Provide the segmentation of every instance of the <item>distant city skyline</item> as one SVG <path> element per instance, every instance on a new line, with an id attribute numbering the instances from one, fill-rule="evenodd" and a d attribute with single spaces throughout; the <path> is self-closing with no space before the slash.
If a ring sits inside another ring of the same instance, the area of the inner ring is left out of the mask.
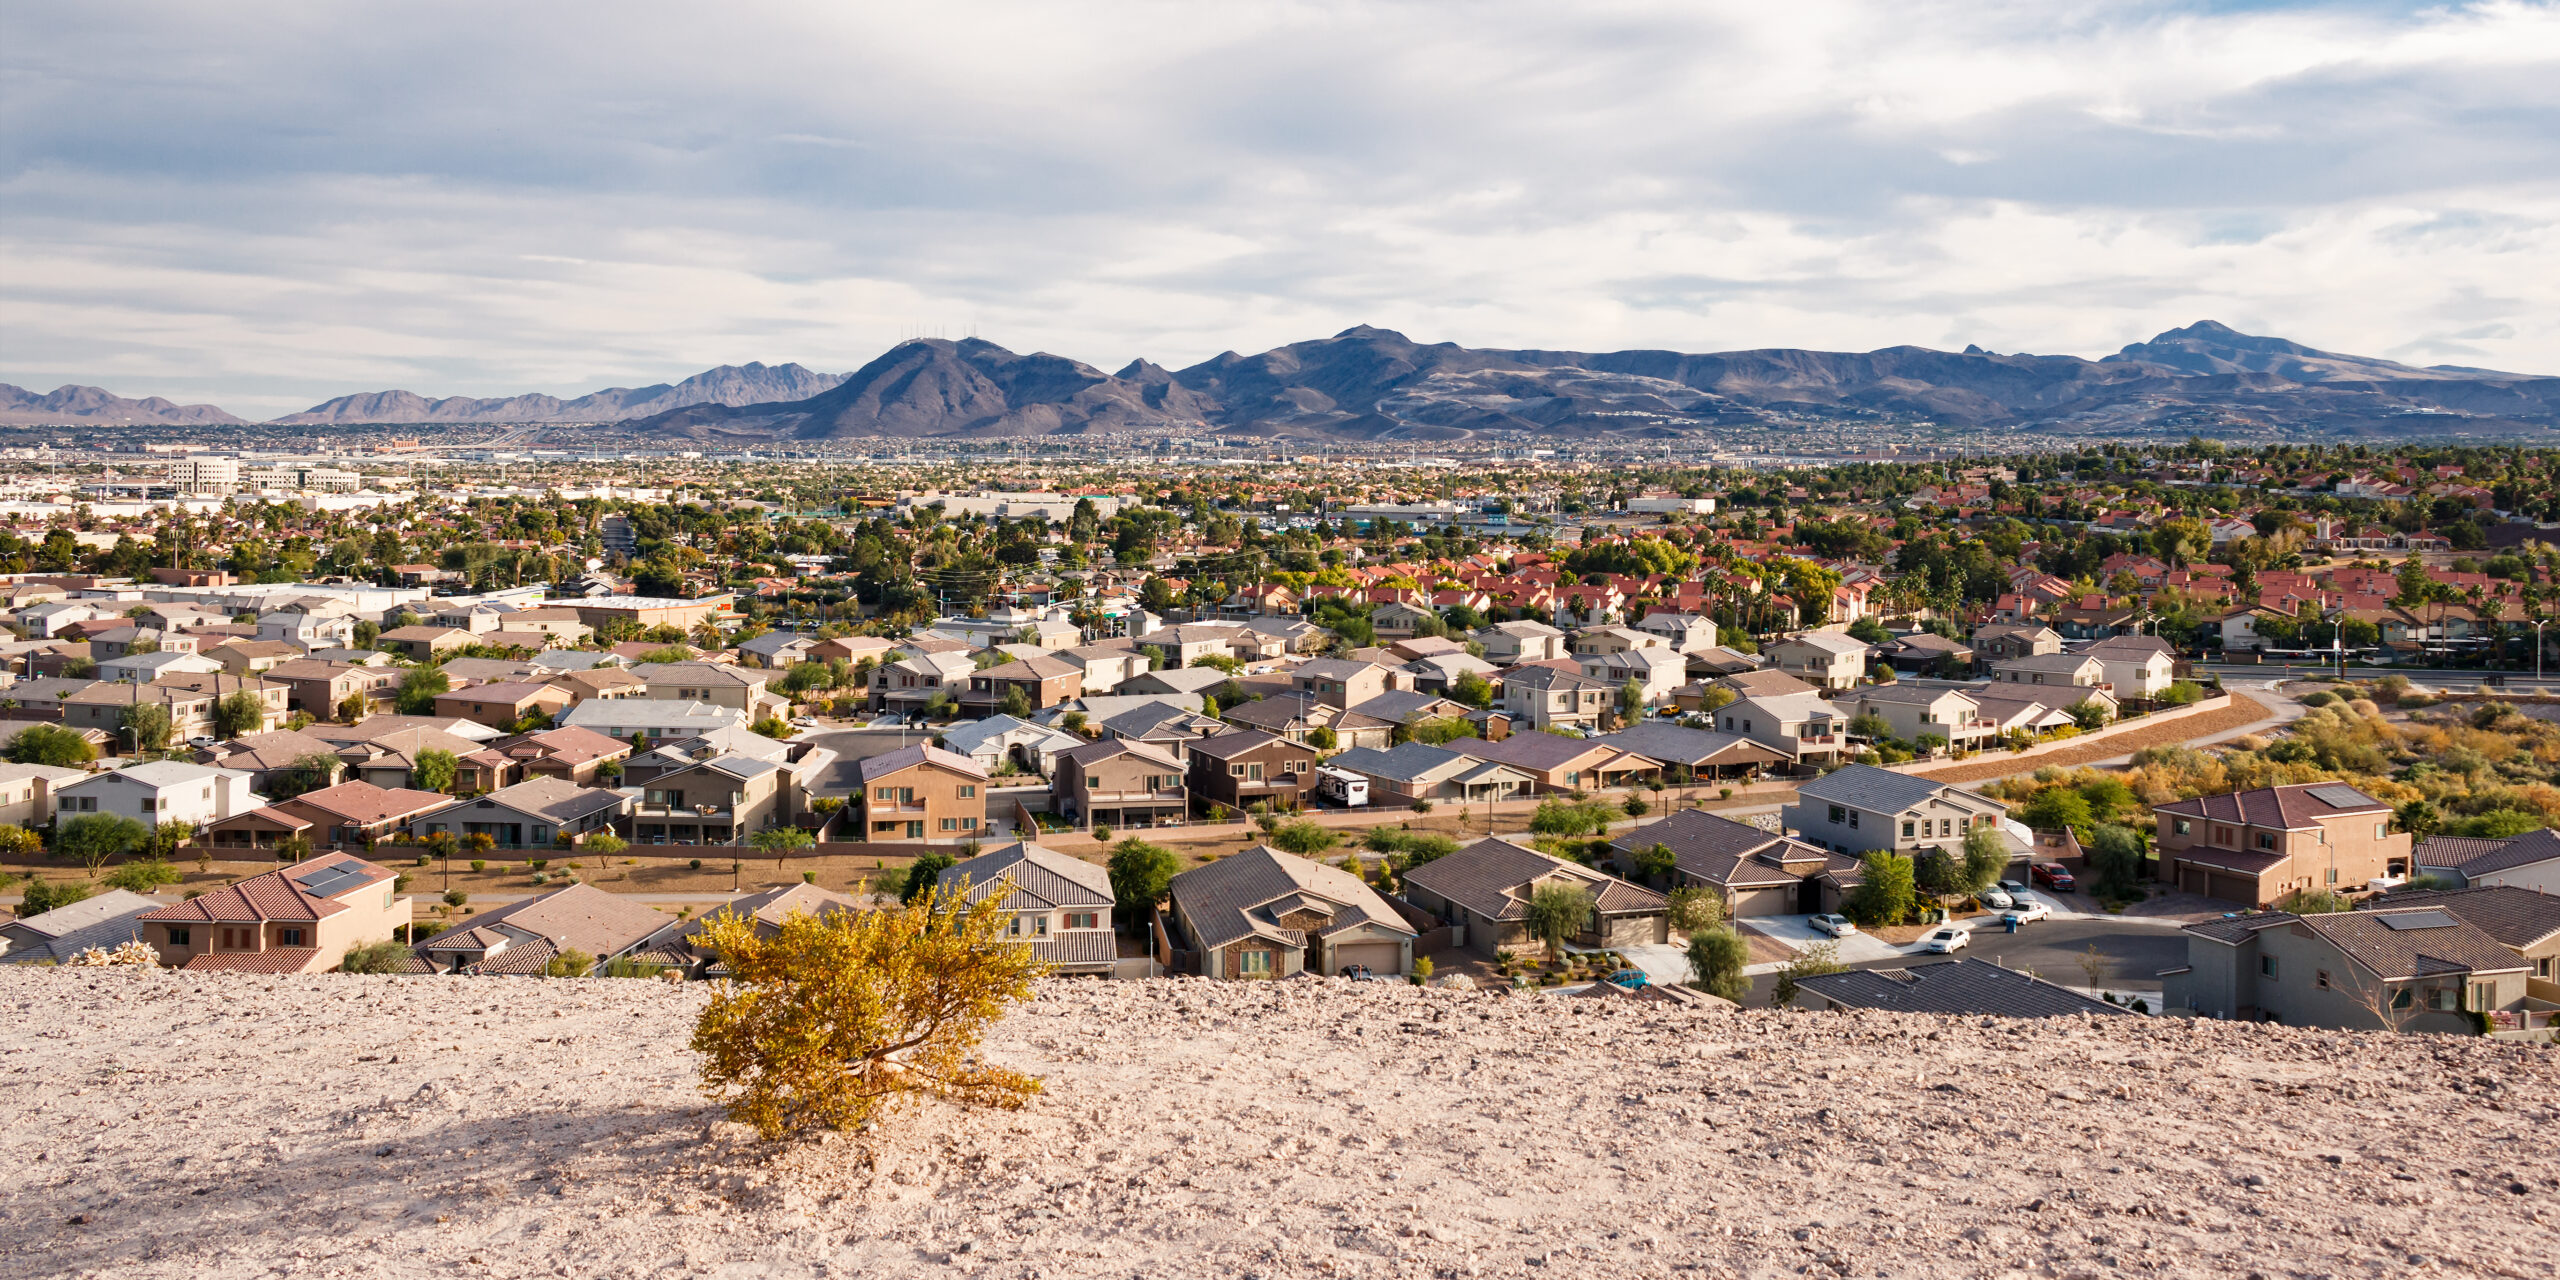
<path id="1" fill-rule="evenodd" d="M 945 10 L 651 5 L 101 6 L 26 0 L 0 17 L 0 379 L 42 391 L 70 382 L 271 418 L 350 392 L 572 396 L 756 360 L 842 373 L 919 333 L 1055 352 L 1109 370 L 1137 357 L 1174 367 L 1371 324 L 1474 347 L 1862 350 L 1900 344 L 2098 356 L 2200 318 L 2355 354 L 2560 375 L 2560 5 L 2506 2 L 2407 11 L 2364 3 L 1695 6 L 979 4 Z"/>

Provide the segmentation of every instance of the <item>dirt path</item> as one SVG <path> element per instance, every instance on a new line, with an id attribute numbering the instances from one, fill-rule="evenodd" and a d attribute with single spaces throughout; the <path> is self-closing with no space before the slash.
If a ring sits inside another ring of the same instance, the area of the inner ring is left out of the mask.
<path id="1" fill-rule="evenodd" d="M 2129 755 L 2146 747 L 2197 742 L 2269 719 L 2271 713 L 2267 706 L 2249 695 L 2233 692 L 2230 705 L 2219 710 L 2093 741 L 2084 747 L 2059 751 L 2025 759 L 1996 759 L 1931 770 L 1915 775 L 1943 783 L 1976 783 L 2030 772 L 2048 766 L 2071 768 Z"/>

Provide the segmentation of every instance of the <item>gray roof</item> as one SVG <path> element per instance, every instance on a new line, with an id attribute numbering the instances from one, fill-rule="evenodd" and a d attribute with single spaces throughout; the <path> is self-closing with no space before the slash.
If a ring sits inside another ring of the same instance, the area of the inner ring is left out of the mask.
<path id="1" fill-rule="evenodd" d="M 1028 842 L 1017 842 L 960 862 L 942 871 L 936 883 L 947 890 L 968 881 L 967 902 L 978 902 L 999 883 L 1010 876 L 1014 889 L 1008 904 L 1021 909 L 1083 907 L 1111 908 L 1115 901 L 1107 868 Z"/>
<path id="2" fill-rule="evenodd" d="M 1915 684 L 1898 681 L 1894 683 L 1861 688 L 1841 696 L 1841 701 L 1854 703 L 1871 702 L 1928 706 L 1953 693 L 1971 699 L 1971 690 L 1942 684 Z"/>
<path id="3" fill-rule="evenodd" d="M 485 911 L 463 924 L 436 934 L 414 948 L 420 954 L 442 951 L 482 952 L 501 926 L 546 940 L 558 948 L 585 951 L 602 961 L 640 944 L 667 926 L 668 916 L 634 900 L 581 883 Z"/>
<path id="4" fill-rule="evenodd" d="M 1456 751 L 1409 740 L 1384 751 L 1371 748 L 1354 748 L 1332 757 L 1326 762 L 1330 767 L 1403 782 L 1414 782 L 1451 765 L 1471 762 L 1469 756 Z"/>
<path id="5" fill-rule="evenodd" d="M 1798 979 L 1801 988 L 1844 1005 L 1898 1012 L 2031 1018 L 2093 1014 L 2132 1016 L 2129 1010 L 2084 996 L 2052 983 L 1981 960 L 1962 958 L 1895 969 L 1852 970 Z"/>
<path id="6" fill-rule="evenodd" d="M 556 825 L 572 822 L 607 809 L 619 809 L 628 799 L 616 790 L 586 787 L 559 777 L 535 777 L 475 798 L 459 800 L 446 807 L 420 816 L 425 819 L 441 818 L 492 803 L 526 815 L 544 819 Z"/>
<path id="7" fill-rule="evenodd" d="M 1799 787 L 1799 795 L 1806 799 L 1843 804 L 1870 812 L 1897 813 L 1933 798 L 1946 789 L 1947 785 L 1865 764 L 1851 764 Z"/>
<path id="8" fill-rule="evenodd" d="M 32 916 L 0 922 L 0 941 L 5 941 L 6 951 L 0 953 L 0 963 L 66 962 L 88 948 L 110 949 L 141 937 L 139 916 L 168 904 L 131 891 L 115 889 Z"/>
<path id="9" fill-rule="evenodd" d="M 2340 951 L 2388 981 L 2438 974 L 2504 972 L 2525 969 L 2526 961 L 2482 929 L 2439 907 L 2414 910 L 2363 910 L 2302 916 L 2299 922 L 2324 936 Z"/>
<path id="10" fill-rule="evenodd" d="M 1628 748 L 1594 738 L 1569 738 L 1541 732 L 1517 733 L 1499 742 L 1463 738 L 1452 743 L 1452 747 L 1476 758 L 1541 771 L 1552 769 L 1579 757 L 1595 754 L 1634 753 Z"/>
<path id="11" fill-rule="evenodd" d="M 1278 916 L 1303 905 L 1326 910 L 1331 920 L 1315 932 L 1322 937 L 1365 924 L 1408 936 L 1415 932 L 1369 885 L 1345 871 L 1264 846 L 1257 846 L 1177 875 L 1170 882 L 1169 893 L 1196 929 L 1201 947 L 1215 949 L 1259 934 L 1290 946 L 1305 946 L 1305 933 L 1279 925 Z"/>
<path id="12" fill-rule="evenodd" d="M 1787 885 L 1830 870 L 1849 870 L 1857 861 L 1845 855 L 1831 854 L 1785 836 L 1703 811 L 1683 810 L 1620 834 L 1610 845 L 1622 855 L 1630 855 L 1658 843 L 1670 849 L 1681 873 L 1728 889 Z"/>
<path id="13" fill-rule="evenodd" d="M 1667 909 L 1664 896 L 1575 863 L 1571 863 L 1503 839 L 1488 838 L 1409 870 L 1404 877 L 1406 884 L 1418 886 L 1490 920 L 1521 920 L 1527 917 L 1529 900 L 1541 880 L 1558 879 L 1584 887 L 1602 914 L 1646 914 Z"/>
<path id="14" fill-rule="evenodd" d="M 2076 675 L 2096 659 L 2091 654 L 2051 653 L 2024 656 L 2001 660 L 1994 664 L 1996 670 L 2008 671 L 2013 670 Z"/>
<path id="15" fill-rule="evenodd" d="M 2359 902 L 2358 910 L 2387 910 L 2408 907 L 2438 907 L 2482 931 L 2504 946 L 2522 951 L 2560 935 L 2560 896 L 2516 886 L 2483 886 L 2457 890 L 2398 891 Z"/>
<path id="16" fill-rule="evenodd" d="M 1765 753 L 1768 749 L 1738 734 L 1699 730 L 1659 720 L 1645 722 L 1588 740 L 1607 744 L 1663 762 L 1698 765 L 1738 746 L 1750 747 Z"/>
<path id="17" fill-rule="evenodd" d="M 1411 719 L 1439 714 L 1462 714 L 1464 709 L 1451 710 L 1456 704 L 1441 696 L 1410 691 L 1390 690 L 1356 704 L 1351 710 L 1393 723 L 1403 723 Z"/>
<path id="18" fill-rule="evenodd" d="M 2546 827 L 2511 838 L 2497 841 L 2438 836 L 2431 838 L 2417 851 L 2420 865 L 2450 867 L 2468 876 L 2478 876 L 2553 859 L 2560 859 L 2560 832 Z M 2496 847 L 2460 850 L 2462 844 Z M 2459 861 L 2445 856 L 2459 853 Z"/>

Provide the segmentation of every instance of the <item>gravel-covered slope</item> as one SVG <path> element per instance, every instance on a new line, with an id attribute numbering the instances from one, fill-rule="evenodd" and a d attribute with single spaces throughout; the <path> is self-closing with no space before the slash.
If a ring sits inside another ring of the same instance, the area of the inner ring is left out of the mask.
<path id="1" fill-rule="evenodd" d="M 648 982 L 294 977 L 1 969 L 0 992 L 0 1274 L 16 1276 L 1127 1276 L 2250 1275 L 2549 1274 L 2560 1253 L 2560 1059 L 2543 1047 L 2134 1019 L 2018 1023 L 1879 1015 L 1718 1013 L 1594 1001 L 1429 992 L 1380 984 L 1057 983 L 999 1029 L 993 1055 L 1047 1077 L 1047 1094 L 1016 1114 L 921 1108 L 885 1134 L 762 1147 L 695 1095 L 685 1041 L 701 992 Z"/>

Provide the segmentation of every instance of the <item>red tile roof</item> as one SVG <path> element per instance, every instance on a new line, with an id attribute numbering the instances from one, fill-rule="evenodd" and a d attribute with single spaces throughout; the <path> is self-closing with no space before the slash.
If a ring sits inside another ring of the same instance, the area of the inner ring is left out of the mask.
<path id="1" fill-rule="evenodd" d="M 234 951 L 199 954 L 180 967 L 185 970 L 202 972 L 295 973 L 304 971 L 319 954 L 317 948 L 275 948 L 262 951 Z"/>
<path id="2" fill-rule="evenodd" d="M 396 878 L 393 871 L 344 854 L 278 869 L 143 915 L 145 921 L 167 923 L 249 923 L 271 921 L 314 921 L 348 909 L 348 904 L 340 900 L 355 890 L 372 887 Z M 364 873 L 361 879 L 347 879 L 331 900 L 307 894 L 296 878 L 302 878 L 350 863 Z"/>

